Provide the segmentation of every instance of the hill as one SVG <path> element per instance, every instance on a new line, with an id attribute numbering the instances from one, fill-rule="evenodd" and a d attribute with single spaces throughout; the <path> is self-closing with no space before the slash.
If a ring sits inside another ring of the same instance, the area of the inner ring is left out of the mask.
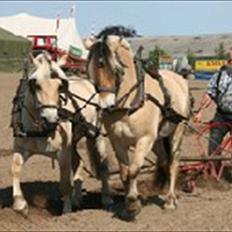
<path id="1" fill-rule="evenodd" d="M 232 49 L 232 33 L 226 33 L 224 34 L 211 34 L 207 35 L 187 36 L 162 36 L 142 37 L 130 38 L 129 40 L 131 43 L 133 50 L 136 50 L 140 45 L 144 45 L 144 54 L 143 52 L 144 57 L 147 57 L 150 50 L 154 49 L 154 46 L 157 45 L 162 48 L 170 54 L 176 56 L 185 54 L 189 48 L 196 56 L 211 56 L 215 55 L 215 48 L 219 46 L 219 44 L 223 42 L 226 50 Z"/>

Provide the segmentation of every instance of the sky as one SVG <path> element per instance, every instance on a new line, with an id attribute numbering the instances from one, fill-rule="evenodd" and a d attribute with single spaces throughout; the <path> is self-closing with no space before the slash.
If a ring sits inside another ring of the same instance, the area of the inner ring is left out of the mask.
<path id="1" fill-rule="evenodd" d="M 55 18 L 59 11 L 61 17 L 69 17 L 71 8 L 74 4 L 76 9 L 75 14 L 78 30 L 82 38 L 91 34 L 91 27 L 97 33 L 106 26 L 111 25 L 118 25 L 131 26 L 140 34 L 144 36 L 180 35 L 188 35 L 207 34 L 232 32 L 232 1 L 146 1 L 45 1 L 0 1 L 0 16 L 9 16 L 24 12 L 33 15 L 49 18 Z"/>

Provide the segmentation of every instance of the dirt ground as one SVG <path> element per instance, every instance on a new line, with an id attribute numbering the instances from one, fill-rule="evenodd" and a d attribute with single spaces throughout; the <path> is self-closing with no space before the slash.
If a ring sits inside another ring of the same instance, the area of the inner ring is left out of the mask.
<path id="1" fill-rule="evenodd" d="M 26 164 L 22 174 L 22 183 L 24 194 L 30 205 L 29 217 L 25 218 L 12 210 L 12 187 L 10 170 L 11 162 L 12 133 L 9 127 L 10 121 L 11 102 L 17 86 L 20 76 L 19 74 L 8 74 L 0 73 L 0 131 L 1 135 L 0 142 L 0 231 L 7 230 L 30 230 L 38 231 L 42 230 L 65 231 L 73 230 L 86 231 L 191 231 L 206 230 L 213 231 L 232 230 L 232 216 L 231 212 L 232 202 L 232 191 L 231 184 L 223 180 L 219 182 L 203 179 L 197 183 L 197 187 L 192 194 L 184 193 L 180 187 L 178 191 L 179 201 L 179 207 L 174 211 L 164 211 L 161 206 L 161 201 L 152 185 L 153 175 L 141 175 L 139 188 L 143 196 L 143 209 L 134 222 L 126 222 L 116 217 L 114 212 L 109 212 L 102 209 L 100 202 L 100 186 L 99 182 L 92 178 L 86 178 L 83 191 L 84 197 L 83 209 L 66 215 L 60 215 L 62 204 L 58 190 L 58 168 L 52 169 L 50 159 L 39 156 L 32 157 Z M 193 135 L 186 135 L 183 142 L 182 151 L 182 155 L 194 155 L 198 152 Z M 199 100 L 207 84 L 207 81 L 191 81 L 190 84 L 196 102 L 195 109 L 199 104 Z M 120 206 L 123 202 L 122 191 L 120 187 L 120 182 L 112 178 L 111 182 L 114 188 L 114 198 L 116 205 Z M 204 116 L 204 120 L 209 120 L 212 116 L 214 108 L 210 108 Z"/>

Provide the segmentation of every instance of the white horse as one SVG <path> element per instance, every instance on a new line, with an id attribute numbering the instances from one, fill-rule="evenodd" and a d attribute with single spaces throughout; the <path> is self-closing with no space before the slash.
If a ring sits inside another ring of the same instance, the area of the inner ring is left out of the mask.
<path id="1" fill-rule="evenodd" d="M 126 207 L 124 212 L 127 217 L 132 218 L 140 211 L 141 207 L 137 185 L 137 177 L 147 155 L 152 149 L 158 156 L 158 173 L 164 175 L 168 180 L 170 177 L 170 187 L 167 196 L 165 206 L 169 208 L 175 208 L 177 204 L 175 192 L 175 187 L 178 165 L 179 148 L 181 143 L 185 127 L 185 125 L 182 120 L 177 122 L 169 120 L 165 117 L 160 106 L 157 103 L 164 106 L 164 94 L 157 80 L 155 80 L 149 75 L 145 73 L 144 82 L 144 87 L 145 95 L 144 104 L 132 113 L 128 111 L 136 100 L 139 93 L 139 84 L 137 79 L 133 53 L 129 44 L 126 39 L 118 36 L 106 35 L 101 39 L 94 41 L 87 40 L 90 53 L 88 60 L 88 72 L 90 79 L 94 81 L 95 85 L 99 92 L 101 106 L 106 109 L 103 115 L 102 119 L 119 162 L 121 178 L 125 188 L 126 196 Z M 190 115 L 191 110 L 188 83 L 179 75 L 173 72 L 166 70 L 161 70 L 160 74 L 167 89 L 171 97 L 171 106 L 181 117 L 187 119 Z M 131 147 L 133 151 L 131 155 L 128 153 Z"/>
<path id="2" fill-rule="evenodd" d="M 41 154 L 58 160 L 60 171 L 60 190 L 64 200 L 63 213 L 72 211 L 72 202 L 79 207 L 81 198 L 81 186 L 83 179 L 81 174 L 83 166 L 83 163 L 78 155 L 76 148 L 76 143 L 85 135 L 82 130 L 82 127 L 78 127 L 78 121 L 73 125 L 69 120 L 60 117 L 59 112 L 61 107 L 75 114 L 77 107 L 81 107 L 86 103 L 77 99 L 71 99 L 66 93 L 78 92 L 83 99 L 88 99 L 94 95 L 92 102 L 98 103 L 98 95 L 95 94 L 95 90 L 93 86 L 89 81 L 76 78 L 71 78 L 74 80 L 68 80 L 65 74 L 57 63 L 56 64 L 47 53 L 37 56 L 33 61 L 36 69 L 28 79 L 22 106 L 22 122 L 25 132 L 30 136 L 22 137 L 15 137 L 14 141 L 13 152 L 12 172 L 13 178 L 13 197 L 14 201 L 13 208 L 24 215 L 28 215 L 28 205 L 23 195 L 20 184 L 20 174 L 23 166 L 30 157 L 35 154 Z M 89 147 L 92 151 L 91 156 L 99 156 L 100 171 L 100 175 L 103 185 L 103 195 L 102 200 L 105 205 L 112 204 L 109 190 L 107 173 L 106 158 L 101 156 L 97 149 L 94 148 L 96 144 L 104 153 L 104 141 L 99 137 L 96 139 L 87 139 Z M 81 112 L 85 120 L 92 125 L 95 126 L 97 122 L 96 108 L 92 105 L 87 105 Z M 39 137 L 40 133 L 44 133 L 43 137 Z M 66 99 L 62 100 L 61 95 Z"/>

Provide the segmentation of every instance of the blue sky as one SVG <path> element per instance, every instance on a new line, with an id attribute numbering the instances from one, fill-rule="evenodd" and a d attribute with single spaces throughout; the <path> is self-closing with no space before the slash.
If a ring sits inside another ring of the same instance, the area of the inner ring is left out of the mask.
<path id="1" fill-rule="evenodd" d="M 228 1 L 45 1 L 0 1 L 0 16 L 6 16 L 24 12 L 34 15 L 49 18 L 55 18 L 58 11 L 62 17 L 66 17 L 69 15 L 70 9 L 74 4 L 76 7 L 76 17 L 78 29 L 82 37 L 89 35 L 91 31 L 91 26 L 95 24 L 95 31 L 98 32 L 107 25 L 121 24 L 127 26 L 131 26 L 135 28 L 139 34 L 146 36 L 169 35 L 190 35 L 216 33 L 232 32 L 232 2 Z"/>

